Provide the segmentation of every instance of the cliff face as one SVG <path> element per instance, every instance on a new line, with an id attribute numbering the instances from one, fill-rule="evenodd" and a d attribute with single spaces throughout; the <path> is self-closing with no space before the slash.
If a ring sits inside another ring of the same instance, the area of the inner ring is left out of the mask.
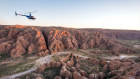
<path id="1" fill-rule="evenodd" d="M 40 56 L 48 54 L 50 51 L 50 55 L 51 54 L 58 52 L 66 50 L 65 49 L 69 50 L 84 49 L 95 48 L 99 48 L 108 50 L 108 53 L 116 54 L 117 55 L 120 53 L 130 53 L 135 52 L 121 45 L 114 40 L 106 37 L 100 32 L 88 32 L 74 29 L 66 28 L 45 27 L 37 27 L 21 26 L 18 25 L 14 26 L 1 26 L 0 33 L 0 54 L 8 54 L 12 57 L 19 57 L 24 54 L 30 54 L 34 53 Z"/>
<path id="2" fill-rule="evenodd" d="M 131 40 L 139 40 L 140 38 L 140 31 L 132 30 L 116 30 L 102 29 L 79 29 L 82 30 L 90 32 L 99 32 L 106 36 L 107 37 L 113 38 L 116 39 Z"/>

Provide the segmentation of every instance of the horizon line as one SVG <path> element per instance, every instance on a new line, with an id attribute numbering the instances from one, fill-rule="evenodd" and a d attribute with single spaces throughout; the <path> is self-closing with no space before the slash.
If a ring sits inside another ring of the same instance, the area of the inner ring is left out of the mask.
<path id="1" fill-rule="evenodd" d="M 7 24 L 9 25 L 5 24 L 0 24 L 0 27 L 2 25 L 9 26 L 16 25 L 27 26 L 31 26 L 44 27 L 60 27 L 69 28 L 82 29 L 98 29 L 111 30 L 125 30 L 136 31 L 140 31 L 140 29 L 117 29 L 113 28 L 115 29 L 111 28 L 98 28 L 94 27 L 96 28 L 92 27 L 94 28 L 88 27 L 90 28 L 86 27 L 87 28 L 83 27 L 79 28 L 75 27 L 69 27 L 58 25 L 59 26 L 47 25 L 49 26 L 45 25 L 28 25 L 16 24 Z"/>

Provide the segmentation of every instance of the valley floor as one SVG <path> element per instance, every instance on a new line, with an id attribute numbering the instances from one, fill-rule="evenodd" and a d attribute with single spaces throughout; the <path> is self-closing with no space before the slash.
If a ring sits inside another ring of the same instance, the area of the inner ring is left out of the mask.
<path id="1" fill-rule="evenodd" d="M 104 50 L 96 49 L 91 49 L 83 50 L 81 49 L 77 51 L 69 51 L 61 52 L 56 54 L 50 55 L 43 57 L 38 58 L 38 57 L 35 56 L 27 57 L 24 59 L 18 60 L 18 58 L 16 59 L 11 60 L 11 59 L 4 61 L 4 58 L 2 62 L 2 59 L 1 62 L 0 67 L 2 71 L 3 69 L 3 72 L 0 71 L 1 72 L 0 74 L 2 77 L 0 79 L 17 78 L 15 77 L 22 79 L 26 79 L 24 78 L 29 77 L 29 79 L 33 79 L 32 76 L 37 77 L 46 78 L 47 76 L 47 79 L 51 79 L 60 74 L 57 73 L 53 74 L 51 74 L 52 72 L 53 73 L 57 70 L 59 69 L 60 71 L 60 68 L 56 69 L 58 68 L 49 68 L 42 73 L 37 73 L 35 70 L 39 67 L 46 63 L 48 63 L 52 61 L 57 61 L 57 62 L 61 60 L 62 59 L 67 56 L 68 53 L 71 53 L 75 55 L 75 56 L 79 56 L 80 57 L 80 61 L 79 63 L 81 67 L 82 70 L 86 71 L 88 75 L 92 74 L 93 72 L 93 71 L 97 71 L 96 69 L 100 69 L 100 66 L 93 64 L 92 62 L 92 65 L 90 60 L 89 62 L 89 58 L 94 59 L 92 58 L 99 60 L 103 59 L 103 60 L 107 61 L 111 62 L 110 61 L 118 59 L 120 60 L 124 59 L 128 58 L 126 59 L 131 59 L 136 62 L 139 63 L 140 61 L 140 55 L 138 54 L 136 55 L 132 54 L 134 55 L 129 54 L 128 56 L 128 54 L 117 56 L 112 55 L 105 53 L 104 54 Z M 46 75 L 45 73 L 49 74 L 50 73 L 50 74 L 50 75 Z M 15 62 L 13 63 L 11 65 L 11 62 Z M 17 67 L 13 67 L 17 65 L 18 65 Z M 41 76 L 36 76 L 37 74 Z M 101 70 L 102 72 L 102 67 Z M 5 68 L 5 72 L 4 70 Z M 105 79 L 107 79 L 106 77 Z M 19 61 L 16 61 L 17 60 Z M 26 61 L 28 62 L 25 62 Z M 19 65 L 20 64 L 22 65 Z M 94 72 L 95 73 L 97 72 Z"/>

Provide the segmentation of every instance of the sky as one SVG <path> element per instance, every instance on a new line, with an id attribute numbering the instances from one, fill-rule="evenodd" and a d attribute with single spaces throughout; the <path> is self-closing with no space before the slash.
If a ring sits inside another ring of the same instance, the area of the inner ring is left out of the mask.
<path id="1" fill-rule="evenodd" d="M 59 26 L 77 28 L 95 28 L 114 29 L 121 29 L 136 30 L 140 30 L 140 0 L 0 0 L 0 24 L 3 25 L 17 25 L 15 24 L 21 25 L 25 25 L 44 26 Z M 32 13 L 32 15 L 36 17 L 36 20 L 29 20 L 25 17 L 21 16 L 16 16 L 14 15 L 15 11 L 18 13 L 25 13 L 35 11 L 39 11 L 35 13 Z"/>

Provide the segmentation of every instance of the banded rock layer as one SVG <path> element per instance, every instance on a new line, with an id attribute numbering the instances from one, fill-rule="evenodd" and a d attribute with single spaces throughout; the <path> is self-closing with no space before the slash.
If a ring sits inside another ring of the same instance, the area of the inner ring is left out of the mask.
<path id="1" fill-rule="evenodd" d="M 16 25 L 14 26 L 1 26 L 0 29 L 0 45 L 1 49 L 0 50 L 0 54 L 8 54 L 13 58 L 22 56 L 24 54 L 30 54 L 34 53 L 40 56 L 44 55 L 51 54 L 66 50 L 70 50 L 85 49 L 100 48 L 108 51 L 107 52 L 107 53 L 116 54 L 114 55 L 119 55 L 119 53 L 133 53 L 134 51 L 123 46 L 121 44 L 114 40 L 105 36 L 100 32 L 89 32 L 83 31 L 76 29 L 69 28 L 53 27 L 44 27 L 26 26 Z"/>

